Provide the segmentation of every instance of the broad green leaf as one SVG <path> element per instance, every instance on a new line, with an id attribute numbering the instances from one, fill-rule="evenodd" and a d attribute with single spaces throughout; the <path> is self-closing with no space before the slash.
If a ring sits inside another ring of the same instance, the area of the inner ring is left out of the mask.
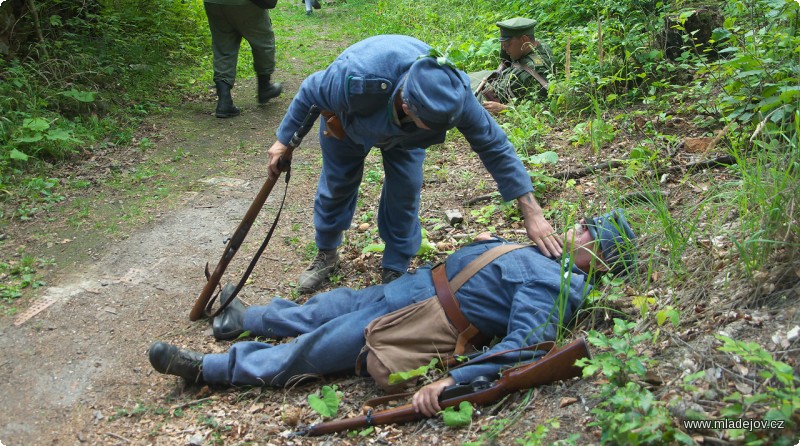
<path id="1" fill-rule="evenodd" d="M 438 252 L 438 251 L 435 244 L 426 239 L 424 239 L 421 244 L 419 249 L 416 255 L 425 255 L 429 253 L 433 253 Z"/>
<path id="2" fill-rule="evenodd" d="M 558 161 L 558 154 L 553 151 L 546 151 L 539 154 L 533 155 L 529 158 L 529 162 L 536 164 L 556 164 Z"/>
<path id="3" fill-rule="evenodd" d="M 80 91 L 73 88 L 69 91 L 61 92 L 62 95 L 72 98 L 80 102 L 89 103 L 94 102 L 95 98 L 95 93 L 88 91 Z"/>
<path id="4" fill-rule="evenodd" d="M 383 252 L 385 248 L 385 245 L 381 243 L 382 244 L 370 244 L 366 246 L 362 249 L 362 254 L 364 254 L 370 252 Z"/>
<path id="5" fill-rule="evenodd" d="M 48 121 L 42 118 L 27 118 L 23 120 L 23 128 L 31 130 L 35 132 L 42 132 L 50 128 Z"/>
<path id="6" fill-rule="evenodd" d="M 325 417 L 333 417 L 337 414 L 340 402 L 338 395 L 336 393 L 335 389 L 330 386 L 324 386 L 321 390 L 322 398 L 321 398 L 316 394 L 310 394 L 308 397 L 308 402 L 311 408 L 322 416 Z"/>
<path id="7" fill-rule="evenodd" d="M 399 372 L 391 373 L 388 378 L 389 385 L 392 385 L 402 383 L 414 378 L 421 376 L 423 376 L 438 363 L 438 358 L 433 358 L 428 365 L 421 366 L 416 369 L 409 371 L 403 372 Z"/>
<path id="8" fill-rule="evenodd" d="M 462 401 L 459 405 L 458 411 L 451 407 L 446 408 L 443 412 L 443 419 L 446 426 L 453 427 L 468 426 L 471 422 L 474 410 L 471 404 L 466 401 Z"/>
<path id="9" fill-rule="evenodd" d="M 14 141 L 24 143 L 29 143 L 41 141 L 44 137 L 41 133 L 37 133 L 37 134 L 30 136 L 15 138 Z"/>
<path id="10" fill-rule="evenodd" d="M 71 131 L 63 129 L 56 128 L 48 131 L 45 135 L 46 139 L 53 141 L 55 140 L 62 141 L 69 141 L 73 140 Z"/>
<path id="11" fill-rule="evenodd" d="M 21 161 L 27 161 L 29 157 L 24 153 L 16 149 L 12 149 L 9 155 L 11 159 L 13 159 Z"/>

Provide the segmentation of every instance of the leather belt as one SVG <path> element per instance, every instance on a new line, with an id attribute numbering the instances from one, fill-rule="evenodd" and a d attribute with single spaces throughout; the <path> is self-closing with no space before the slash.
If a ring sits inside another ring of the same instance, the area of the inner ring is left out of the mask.
<path id="1" fill-rule="evenodd" d="M 474 325 L 469 322 L 463 314 L 450 286 L 446 273 L 445 264 L 440 264 L 432 269 L 432 275 L 434 286 L 438 300 L 450 322 L 455 326 L 459 333 L 454 354 L 457 355 L 463 354 L 469 344 L 476 347 L 481 347 L 488 344 L 491 339 L 479 331 Z"/>

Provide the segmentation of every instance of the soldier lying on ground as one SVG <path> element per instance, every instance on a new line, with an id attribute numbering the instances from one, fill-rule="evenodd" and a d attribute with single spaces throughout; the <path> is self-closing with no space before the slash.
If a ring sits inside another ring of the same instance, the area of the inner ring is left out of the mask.
<path id="1" fill-rule="evenodd" d="M 268 305 L 246 307 L 235 299 L 212 323 L 216 339 L 234 339 L 247 330 L 253 336 L 276 338 L 296 337 L 282 345 L 248 341 L 234 343 L 227 353 L 205 355 L 161 342 L 154 343 L 149 350 L 150 363 L 159 372 L 179 376 L 190 382 L 226 386 L 283 386 L 303 375 L 314 374 L 321 375 L 365 370 L 385 389 L 389 391 L 388 374 L 427 365 L 432 358 L 456 355 L 485 347 L 492 338 L 500 339 L 474 359 L 502 353 L 483 362 L 469 363 L 450 370 L 447 377 L 422 387 L 413 397 L 414 408 L 428 417 L 439 412 L 438 397 L 444 388 L 455 383 L 468 383 L 480 376 L 496 376 L 503 368 L 537 358 L 545 351 L 507 351 L 555 339 L 558 326 L 569 322 L 592 287 L 591 273 L 609 271 L 615 274 L 628 272 L 635 264 L 634 236 L 622 209 L 598 217 L 583 219 L 566 233 L 562 259 L 549 259 L 534 246 L 513 244 L 485 233 L 451 255 L 438 268 L 422 267 L 387 285 L 377 285 L 358 290 L 341 288 L 319 294 L 302 305 L 280 298 L 273 299 Z M 456 313 L 441 300 L 441 287 L 438 299 L 436 282 L 443 279 L 448 290 L 455 289 Z M 466 319 L 469 328 L 457 327 L 458 318 Z"/>

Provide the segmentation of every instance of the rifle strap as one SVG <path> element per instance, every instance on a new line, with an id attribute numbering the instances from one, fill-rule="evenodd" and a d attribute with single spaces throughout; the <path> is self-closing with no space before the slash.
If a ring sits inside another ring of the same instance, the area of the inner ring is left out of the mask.
<path id="1" fill-rule="evenodd" d="M 473 276 L 484 267 L 502 255 L 514 250 L 530 246 L 521 244 L 503 244 L 485 252 L 472 261 L 454 276 L 452 281 L 448 282 L 445 264 L 440 264 L 433 268 L 432 273 L 433 282 L 439 302 L 447 317 L 459 332 L 454 352 L 455 356 L 463 354 L 469 344 L 476 346 L 487 345 L 492 339 L 482 333 L 472 324 L 466 318 L 461 311 L 458 302 L 455 297 L 455 293 Z"/>
<path id="2" fill-rule="evenodd" d="M 522 64 L 518 62 L 513 62 L 512 65 L 514 68 L 519 69 L 525 71 L 531 75 L 543 87 L 541 88 L 547 89 L 549 84 L 547 80 L 540 74 L 535 70 L 529 66 Z"/>
<path id="3" fill-rule="evenodd" d="M 386 406 L 390 403 L 397 402 L 395 401 L 406 399 L 414 394 L 416 392 L 403 392 L 405 393 L 400 393 L 371 398 L 365 402 L 362 406 L 362 413 L 367 414 L 369 410 L 373 410 L 381 406 Z"/>
<path id="4" fill-rule="evenodd" d="M 218 316 L 233 300 L 246 283 L 260 257 L 266 248 L 277 226 L 284 204 L 288 189 L 288 185 L 290 178 L 290 170 L 286 170 L 284 191 L 278 211 L 264 240 L 251 261 L 242 277 L 229 297 L 223 302 L 221 302 L 219 308 L 212 314 L 210 310 L 220 293 L 219 291 L 211 298 L 206 306 L 205 313 L 211 318 Z"/>

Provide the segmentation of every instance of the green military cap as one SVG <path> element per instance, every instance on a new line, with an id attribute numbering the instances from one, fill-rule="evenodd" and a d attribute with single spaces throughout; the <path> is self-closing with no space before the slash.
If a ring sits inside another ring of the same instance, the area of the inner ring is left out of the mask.
<path id="1" fill-rule="evenodd" d="M 528 18 L 517 17 L 498 22 L 496 24 L 500 29 L 500 41 L 505 41 L 517 36 L 528 35 L 533 35 L 536 21 Z"/>

